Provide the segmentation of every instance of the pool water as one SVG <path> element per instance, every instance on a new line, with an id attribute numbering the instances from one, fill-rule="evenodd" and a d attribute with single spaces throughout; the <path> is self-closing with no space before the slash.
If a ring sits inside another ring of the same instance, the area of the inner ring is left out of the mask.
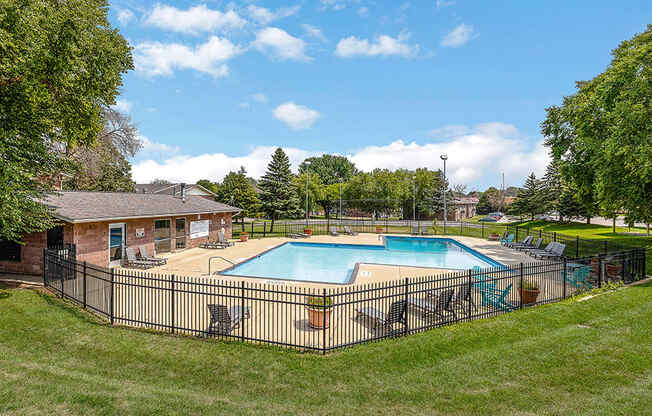
<path id="1" fill-rule="evenodd" d="M 288 242 L 224 271 L 220 274 L 226 275 L 341 284 L 348 283 L 352 276 L 356 263 L 365 263 L 453 269 L 469 269 L 475 266 L 484 267 L 495 267 L 501 264 L 474 251 L 454 240 L 445 238 L 385 237 L 385 246 L 321 243 Z"/>

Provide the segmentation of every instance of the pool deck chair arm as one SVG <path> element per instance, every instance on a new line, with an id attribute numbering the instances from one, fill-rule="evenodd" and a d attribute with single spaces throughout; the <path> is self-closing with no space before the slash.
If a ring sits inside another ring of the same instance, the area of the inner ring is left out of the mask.
<path id="1" fill-rule="evenodd" d="M 400 324 L 406 327 L 407 325 L 407 308 L 405 299 L 400 301 L 396 301 L 391 304 L 389 314 L 370 306 L 362 308 L 356 310 L 355 320 L 365 317 L 374 322 L 373 330 L 376 331 L 380 328 L 386 331 L 392 331 L 394 324 Z"/>
<path id="2" fill-rule="evenodd" d="M 235 305 L 228 309 L 226 305 L 218 304 L 209 304 L 207 305 L 210 315 L 210 323 L 205 332 L 209 334 L 225 335 L 229 335 L 233 330 L 238 328 L 242 320 L 250 317 L 250 311 L 247 306 Z"/>
<path id="3" fill-rule="evenodd" d="M 511 283 L 504 289 L 495 289 L 485 288 L 481 289 L 482 299 L 483 306 L 489 305 L 499 310 L 510 311 L 518 308 L 506 301 L 506 297 L 510 292 L 512 288 L 513 284 Z"/>
<path id="4" fill-rule="evenodd" d="M 438 293 L 429 295 L 429 298 L 417 299 L 419 298 L 407 298 L 408 305 L 421 311 L 424 317 L 433 316 L 437 316 L 443 319 L 445 318 L 444 312 L 448 312 L 452 314 L 454 319 L 457 319 L 456 313 L 452 303 L 452 298 L 454 293 L 454 289 L 447 289 Z"/>

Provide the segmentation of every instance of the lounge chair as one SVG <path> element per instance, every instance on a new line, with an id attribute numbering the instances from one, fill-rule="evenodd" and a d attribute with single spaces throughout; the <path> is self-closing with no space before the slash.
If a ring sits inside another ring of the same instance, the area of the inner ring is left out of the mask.
<path id="1" fill-rule="evenodd" d="M 158 266 L 159 264 L 158 262 L 154 262 L 149 260 L 139 260 L 136 255 L 133 247 L 127 247 L 125 251 L 126 251 L 127 259 L 126 266 L 130 267 L 134 267 L 138 268 L 147 269 Z"/>
<path id="2" fill-rule="evenodd" d="M 515 249 L 519 251 L 528 250 L 535 250 L 540 249 L 543 240 L 542 238 L 538 238 L 536 243 L 534 244 L 525 245 L 521 245 L 514 247 Z"/>
<path id="3" fill-rule="evenodd" d="M 148 251 L 146 245 L 142 245 L 138 247 L 140 256 L 138 258 L 139 260 L 143 260 L 147 261 L 156 262 L 159 264 L 157 265 L 162 265 L 167 264 L 167 259 L 165 258 L 158 258 L 153 256 L 149 256 Z"/>
<path id="4" fill-rule="evenodd" d="M 242 320 L 250 317 L 249 307 L 237 305 L 227 308 L 227 306 L 220 304 L 207 304 L 210 314 L 210 322 L 209 326 L 206 330 L 207 334 L 229 335 L 233 330 L 238 328 Z"/>
<path id="5" fill-rule="evenodd" d="M 492 290 L 495 289 L 496 283 L 495 279 L 492 278 L 486 274 L 482 272 L 482 268 L 478 266 L 473 266 L 472 271 L 472 278 L 474 282 L 472 286 L 481 290 L 486 289 Z"/>
<path id="6" fill-rule="evenodd" d="M 226 239 L 223 231 L 221 230 L 219 231 L 218 232 L 218 242 L 219 244 L 223 244 L 226 247 L 234 246 L 236 244 L 233 242 L 231 242 Z"/>
<path id="7" fill-rule="evenodd" d="M 586 280 L 590 276 L 591 272 L 590 267 L 586 265 L 576 264 L 567 264 L 568 272 L 564 271 L 563 274 L 567 282 L 568 282 L 578 289 L 583 289 L 585 288 L 590 289 L 594 286 Z"/>
<path id="8" fill-rule="evenodd" d="M 309 238 L 310 236 L 309 234 L 301 233 L 289 233 L 287 236 L 290 238 Z"/>
<path id="9" fill-rule="evenodd" d="M 482 298 L 482 302 L 483 306 L 490 305 L 497 309 L 506 311 L 510 311 L 516 309 L 517 307 L 509 303 L 505 299 L 510 292 L 512 287 L 512 282 L 504 289 L 489 289 L 487 288 L 481 289 Z"/>
<path id="10" fill-rule="evenodd" d="M 543 253 L 545 252 L 538 253 L 534 256 L 541 259 L 555 259 L 564 258 L 563 254 L 567 245 L 560 243 L 555 243 L 555 246 L 551 249 L 549 253 Z"/>
<path id="11" fill-rule="evenodd" d="M 344 226 L 344 233 L 347 235 L 353 236 L 357 236 L 358 234 L 358 232 L 352 231 L 350 230 L 349 226 Z"/>
<path id="12" fill-rule="evenodd" d="M 227 241 L 221 229 L 219 232 L 218 230 L 218 240 L 214 242 L 207 241 L 207 242 L 200 244 L 200 248 L 213 249 L 223 249 L 235 245 L 235 243 Z"/>
<path id="13" fill-rule="evenodd" d="M 430 294 L 429 297 L 423 299 L 411 298 L 407 298 L 408 305 L 421 311 L 425 317 L 436 315 L 443 319 L 445 318 L 444 312 L 448 312 L 452 314 L 454 319 L 457 319 L 456 313 L 452 305 L 452 298 L 454 293 L 454 289 L 446 289 L 437 294 Z"/>
<path id="14" fill-rule="evenodd" d="M 366 307 L 356 310 L 355 320 L 364 317 L 371 319 L 374 323 L 373 330 L 375 331 L 381 328 L 385 331 L 391 332 L 395 324 L 399 324 L 403 325 L 403 328 L 407 327 L 407 305 L 405 300 L 400 300 L 392 303 L 390 307 L 389 313 L 387 313 L 380 311 L 373 307 Z"/>
<path id="15" fill-rule="evenodd" d="M 534 238 L 531 236 L 526 236 L 522 242 L 517 242 L 506 244 L 507 247 L 515 249 L 520 246 L 526 246 L 530 245 L 531 241 Z"/>
<path id="16" fill-rule="evenodd" d="M 509 234 L 507 237 L 500 240 L 500 243 L 503 245 L 511 244 L 513 241 L 515 237 L 514 234 Z"/>
<path id="17" fill-rule="evenodd" d="M 333 236 L 339 236 L 339 234 L 336 230 L 336 227 L 335 226 L 331 226 L 330 229 L 330 235 Z"/>
<path id="18" fill-rule="evenodd" d="M 418 225 L 416 226 L 412 226 L 412 233 L 410 234 L 415 235 L 419 235 L 419 227 Z"/>
<path id="19" fill-rule="evenodd" d="M 468 311 L 468 305 L 472 306 L 477 312 L 477 307 L 474 302 L 472 296 L 471 287 L 466 283 L 460 285 L 456 291 L 453 296 L 452 304 L 453 306 L 458 305 L 466 312 Z"/>
<path id="20" fill-rule="evenodd" d="M 551 242 L 550 242 L 542 249 L 526 249 L 525 251 L 530 255 L 534 256 L 539 253 L 549 253 L 556 244 L 557 243 Z"/>

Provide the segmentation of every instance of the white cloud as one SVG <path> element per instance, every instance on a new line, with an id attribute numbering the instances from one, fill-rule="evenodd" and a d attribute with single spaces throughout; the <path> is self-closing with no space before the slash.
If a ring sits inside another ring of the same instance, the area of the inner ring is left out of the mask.
<path id="1" fill-rule="evenodd" d="M 196 156 L 178 156 L 159 161 L 149 159 L 134 164 L 132 170 L 133 179 L 138 183 L 148 183 L 155 178 L 163 178 L 171 181 L 193 183 L 200 179 L 209 179 L 213 181 L 220 181 L 231 171 L 237 171 L 241 166 L 245 166 L 249 175 L 256 178 L 263 176 L 273 153 L 276 148 L 271 146 L 257 146 L 248 154 L 241 156 L 230 156 L 223 153 L 204 154 Z M 316 153 L 294 148 L 283 148 L 288 157 L 295 172 L 299 165 L 305 158 L 319 155 Z"/>
<path id="2" fill-rule="evenodd" d="M 309 61 L 313 59 L 305 54 L 306 43 L 301 39 L 294 37 L 283 30 L 275 27 L 267 27 L 257 32 L 256 39 L 252 42 L 252 46 L 262 52 L 277 59 L 286 60 Z"/>
<path id="3" fill-rule="evenodd" d="M 437 0 L 436 1 L 436 8 L 439 9 L 455 5 L 456 2 L 455 1 Z"/>
<path id="4" fill-rule="evenodd" d="M 209 74 L 215 77 L 222 77 L 228 75 L 229 69 L 225 62 L 241 53 L 242 49 L 225 38 L 221 38 L 217 36 L 211 36 L 208 41 L 193 48 L 182 44 L 176 43 L 144 42 L 134 47 L 134 58 L 136 70 L 150 76 L 170 76 L 175 69 L 190 69 Z"/>
<path id="5" fill-rule="evenodd" d="M 320 0 L 321 3 L 323 8 L 324 9 L 343 10 L 346 6 L 346 0 Z"/>
<path id="6" fill-rule="evenodd" d="M 266 8 L 253 5 L 249 5 L 246 10 L 251 18 L 257 22 L 263 24 L 268 24 L 276 20 L 294 15 L 299 11 L 300 7 L 301 6 L 297 5 L 292 7 L 284 7 L 280 8 L 275 11 Z"/>
<path id="7" fill-rule="evenodd" d="M 370 171 L 376 168 L 387 168 L 391 169 L 425 167 L 435 170 L 442 168 L 441 153 L 448 153 L 447 174 L 453 184 L 489 186 L 499 183 L 501 171 L 505 173 L 507 185 L 521 185 L 528 174 L 533 171 L 537 176 L 543 175 L 549 159 L 547 150 L 541 141 L 531 145 L 513 125 L 495 122 L 467 128 L 468 133 L 450 138 L 443 142 L 421 144 L 400 140 L 384 145 L 363 147 L 346 155 L 361 170 Z M 147 160 L 135 164 L 133 168 L 134 179 L 138 182 L 148 182 L 156 178 L 163 178 L 173 181 L 194 182 L 202 178 L 220 180 L 230 171 L 246 166 L 250 175 L 256 178 L 262 177 L 275 147 L 259 146 L 244 156 L 230 156 L 220 153 L 194 156 L 178 155 L 161 161 Z M 317 156 L 323 153 L 295 148 L 285 148 L 295 170 L 306 157 Z"/>
<path id="8" fill-rule="evenodd" d="M 181 150 L 178 146 L 172 146 L 162 143 L 152 141 L 145 136 L 139 134 L 138 139 L 142 142 L 142 147 L 138 155 L 146 155 L 151 157 L 156 154 L 167 156 L 177 153 Z"/>
<path id="9" fill-rule="evenodd" d="M 419 49 L 419 45 L 410 45 L 406 42 L 409 38 L 409 34 L 402 32 L 396 38 L 386 35 L 381 35 L 377 37 L 371 42 L 366 39 L 362 39 L 352 36 L 341 39 L 338 43 L 335 52 L 337 56 L 346 58 L 356 56 L 391 56 L 412 57 L 418 54 Z"/>
<path id="10" fill-rule="evenodd" d="M 192 7 L 187 10 L 182 10 L 172 6 L 157 4 L 149 14 L 145 18 L 144 22 L 149 25 L 155 26 L 159 28 L 183 33 L 196 34 L 218 30 L 227 29 L 242 28 L 247 22 L 242 18 L 233 10 L 222 12 L 218 10 L 209 9 L 206 5 L 200 5 Z"/>
<path id="11" fill-rule="evenodd" d="M 473 38 L 473 34 L 474 30 L 472 25 L 461 24 L 455 28 L 444 37 L 441 42 L 441 45 L 447 47 L 459 47 L 465 44 Z"/>
<path id="12" fill-rule="evenodd" d="M 367 17 L 369 13 L 369 11 L 368 7 L 360 7 L 357 11 L 358 15 L 361 17 Z"/>
<path id="13" fill-rule="evenodd" d="M 111 106 L 112 108 L 121 113 L 130 113 L 132 109 L 132 103 L 129 101 L 125 99 L 117 99 L 115 105 Z"/>
<path id="14" fill-rule="evenodd" d="M 327 39 L 323 34 L 321 30 L 317 27 L 309 24 L 301 24 L 302 28 L 303 28 L 306 35 L 319 40 L 323 42 L 327 42 Z"/>
<path id="15" fill-rule="evenodd" d="M 127 25 L 131 20 L 135 17 L 133 12 L 131 10 L 127 9 L 119 9 L 117 12 L 117 19 L 119 23 L 123 26 Z"/>
<path id="16" fill-rule="evenodd" d="M 320 116 L 319 112 L 302 105 L 298 105 L 293 102 L 288 102 L 278 106 L 273 112 L 275 118 L 283 122 L 293 129 L 298 130 L 310 128 Z"/>
<path id="17" fill-rule="evenodd" d="M 436 138 L 449 138 L 457 136 L 460 136 L 471 133 L 471 129 L 467 126 L 463 125 L 449 125 L 434 129 L 429 131 L 429 136 Z"/>

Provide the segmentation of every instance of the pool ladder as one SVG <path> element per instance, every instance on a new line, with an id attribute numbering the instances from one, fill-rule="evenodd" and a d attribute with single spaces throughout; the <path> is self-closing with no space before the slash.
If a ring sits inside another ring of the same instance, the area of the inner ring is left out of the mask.
<path id="1" fill-rule="evenodd" d="M 209 276 L 212 275 L 211 272 L 211 261 L 214 259 L 220 259 L 225 261 L 231 264 L 232 265 L 236 265 L 233 262 L 221 256 L 213 256 L 209 258 L 208 271 Z"/>

